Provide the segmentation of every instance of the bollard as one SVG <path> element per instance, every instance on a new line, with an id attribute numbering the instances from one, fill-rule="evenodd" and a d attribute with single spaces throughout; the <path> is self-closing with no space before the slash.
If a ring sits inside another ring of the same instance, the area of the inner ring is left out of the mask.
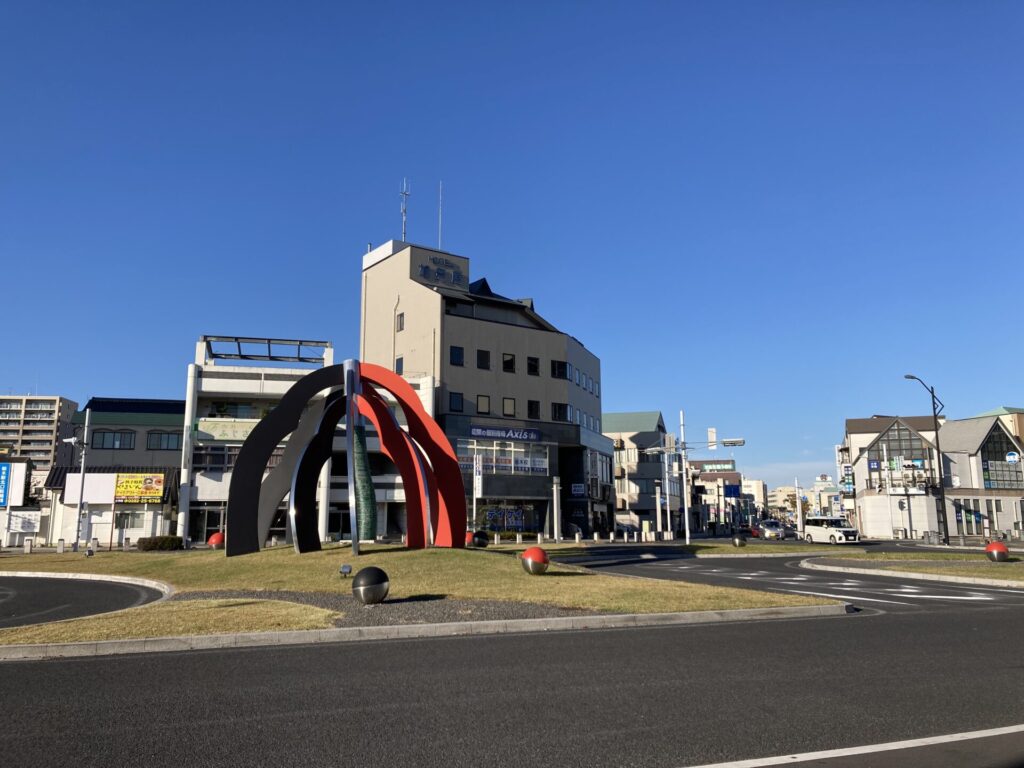
<path id="1" fill-rule="evenodd" d="M 599 535 L 596 531 L 593 535 L 593 538 L 594 542 L 599 542 Z"/>
<path id="2" fill-rule="evenodd" d="M 94 537 L 91 541 L 91 547 L 94 552 L 97 552 L 99 549 L 99 545 L 98 540 L 99 539 Z"/>
<path id="3" fill-rule="evenodd" d="M 499 533 L 495 533 L 494 538 L 494 542 L 495 546 L 500 544 L 500 535 Z"/>
<path id="4" fill-rule="evenodd" d="M 516 543 L 518 544 L 522 544 L 523 542 L 523 538 L 522 533 L 517 533 L 516 536 Z"/>
<path id="5" fill-rule="evenodd" d="M 544 541 L 544 537 L 543 533 L 538 533 L 537 536 L 537 543 L 541 545 Z"/>
<path id="6" fill-rule="evenodd" d="M 63 554 L 65 550 L 65 540 L 61 537 L 57 542 L 57 554 Z"/>
<path id="7" fill-rule="evenodd" d="M 275 535 L 271 537 L 271 545 L 272 547 L 276 547 L 278 543 L 278 539 L 276 535 Z"/>
<path id="8" fill-rule="evenodd" d="M 125 537 L 122 546 L 122 551 L 126 552 L 130 550 L 131 545 L 131 541 L 130 537 Z"/>
<path id="9" fill-rule="evenodd" d="M 31 554 L 32 551 L 33 539 L 27 538 L 23 541 L 24 554 Z"/>
<path id="10" fill-rule="evenodd" d="M 614 531 L 609 533 L 609 543 L 613 543 L 615 540 L 615 535 Z"/>
<path id="11" fill-rule="evenodd" d="M 581 534 L 582 533 L 578 532 L 575 535 L 575 543 L 579 544 L 580 542 L 581 544 Z"/>

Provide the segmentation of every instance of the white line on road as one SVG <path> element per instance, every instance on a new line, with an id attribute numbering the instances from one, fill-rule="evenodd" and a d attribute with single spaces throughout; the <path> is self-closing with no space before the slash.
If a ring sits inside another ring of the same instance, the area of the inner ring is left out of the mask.
<path id="1" fill-rule="evenodd" d="M 1001 736 L 1024 732 L 1024 725 L 1017 725 L 1008 727 L 961 733 L 918 739 L 848 748 L 772 757 L 701 765 L 690 768 L 758 768 L 770 766 L 867 754 L 878 752 L 917 748 L 968 740 Z"/>
<path id="2" fill-rule="evenodd" d="M 854 596 L 848 595 L 840 595 L 800 590 L 786 590 L 792 593 L 826 597 L 843 600 L 855 599 L 861 601 L 865 601 L 904 605 L 912 605 L 914 604 L 904 602 L 874 598 L 869 598 L 858 595 Z"/>

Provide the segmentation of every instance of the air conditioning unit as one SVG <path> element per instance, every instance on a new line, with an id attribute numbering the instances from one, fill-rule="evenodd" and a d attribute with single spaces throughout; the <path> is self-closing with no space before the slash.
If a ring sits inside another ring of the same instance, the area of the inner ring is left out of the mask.
<path id="1" fill-rule="evenodd" d="M 624 444 L 624 440 L 620 438 L 616 438 L 613 443 L 615 449 L 620 450 L 624 449 L 625 445 Z"/>

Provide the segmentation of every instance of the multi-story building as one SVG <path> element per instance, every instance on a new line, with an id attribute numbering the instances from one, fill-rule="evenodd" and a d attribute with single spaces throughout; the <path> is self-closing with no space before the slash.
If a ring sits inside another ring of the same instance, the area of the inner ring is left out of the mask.
<path id="1" fill-rule="evenodd" d="M 103 546 L 114 546 L 143 537 L 168 533 L 177 509 L 180 458 L 183 440 L 185 402 L 177 400 L 93 397 L 72 419 L 73 438 L 77 438 L 74 450 L 61 451 L 61 461 L 52 468 L 46 480 L 46 487 L 54 494 L 45 510 L 41 534 L 46 542 L 52 545 L 62 538 L 67 542 L 74 541 L 76 530 L 82 540 L 98 539 Z M 81 446 L 86 438 L 85 481 L 81 478 Z M 77 520 L 81 490 L 84 519 Z M 84 432 L 87 417 L 89 425 L 87 439 Z"/>
<path id="2" fill-rule="evenodd" d="M 211 533 L 223 528 L 232 469 L 242 444 L 257 423 L 276 406 L 283 394 L 297 381 L 315 368 L 333 364 L 333 349 L 330 342 L 244 337 L 202 336 L 196 344 L 194 362 L 188 366 L 184 407 L 184 433 L 180 458 L 180 497 L 175 529 L 178 535 L 196 541 L 205 541 Z M 341 511 L 336 509 L 337 519 L 329 519 L 332 460 L 328 460 L 321 473 L 318 493 L 321 538 L 328 539 L 333 521 L 336 532 L 341 530 Z M 286 505 L 282 504 L 272 524 L 271 535 L 286 539 Z M 283 442 L 271 457 L 270 466 L 275 466 L 283 452 Z"/>
<path id="3" fill-rule="evenodd" d="M 677 470 L 674 436 L 668 433 L 661 413 L 657 411 L 640 412 L 603 413 L 602 422 L 605 436 L 612 440 L 614 449 L 615 503 L 616 523 L 648 528 L 653 531 L 664 529 L 675 533 L 681 526 L 679 515 L 681 505 L 680 476 Z M 656 515 L 660 507 L 663 522 L 659 528 Z"/>
<path id="4" fill-rule="evenodd" d="M 463 469 L 469 507 L 473 510 L 473 467 L 479 461 L 483 484 L 476 502 L 477 525 L 513 530 L 537 531 L 548 525 L 557 477 L 563 531 L 608 531 L 613 524 L 611 477 L 612 442 L 602 435 L 600 360 L 581 343 L 539 316 L 531 299 L 510 299 L 493 291 L 486 279 L 471 280 L 469 258 L 398 241 L 389 241 L 363 256 L 360 359 L 386 367 L 430 387 L 434 415 L 456 451 Z"/>
<path id="5" fill-rule="evenodd" d="M 862 535 L 871 538 L 921 538 L 926 531 L 940 532 L 937 503 L 940 496 L 938 455 L 932 416 L 911 417 L 875 416 L 868 419 L 849 419 L 846 423 L 846 435 L 840 451 L 846 489 L 853 488 L 853 494 L 843 491 L 846 512 L 853 511 Z M 997 415 L 959 420 L 940 420 L 938 440 L 942 450 L 942 476 L 949 535 L 1020 535 L 1024 478 L 1020 464 L 1021 444 Z"/>
<path id="6" fill-rule="evenodd" d="M 60 396 L 0 396 L 0 454 L 31 459 L 29 498 L 42 506 L 50 499 L 45 487 L 45 480 L 56 459 L 61 440 L 70 435 L 70 421 L 77 407 L 75 402 Z"/>
<path id="7" fill-rule="evenodd" d="M 744 478 L 741 482 L 741 492 L 744 499 L 753 509 L 758 518 L 763 517 L 767 511 L 767 488 L 765 483 L 760 480 Z"/>

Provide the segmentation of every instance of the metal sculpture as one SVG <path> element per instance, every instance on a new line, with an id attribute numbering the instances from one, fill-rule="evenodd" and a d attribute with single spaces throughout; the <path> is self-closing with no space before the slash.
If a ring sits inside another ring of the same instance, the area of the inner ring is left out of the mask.
<path id="1" fill-rule="evenodd" d="M 316 500 L 317 477 L 331 453 L 335 427 L 345 418 L 348 455 L 349 502 L 354 554 L 358 554 L 358 531 L 353 461 L 356 415 L 365 416 L 376 428 L 382 450 L 397 467 L 406 490 L 407 516 L 407 545 L 411 548 L 464 546 L 456 532 L 466 530 L 465 490 L 457 458 L 442 430 L 426 412 L 412 387 L 398 375 L 380 366 L 350 360 L 310 372 L 293 385 L 277 405 L 252 431 L 240 449 L 232 474 L 228 497 L 226 555 L 231 556 L 256 552 L 267 537 L 273 514 L 286 493 L 290 492 L 288 519 L 295 549 L 300 553 L 320 550 Z M 379 390 L 390 393 L 403 413 L 409 430 L 402 430 Z M 288 436 L 288 441 L 280 464 L 263 479 L 274 448 Z M 326 390 L 326 399 L 316 397 Z"/>
<path id="2" fill-rule="evenodd" d="M 522 565 L 525 571 L 532 575 L 542 575 L 547 571 L 549 564 L 549 559 L 547 553 L 540 547 L 530 547 L 523 552 L 521 558 Z"/>
<path id="3" fill-rule="evenodd" d="M 389 577 L 386 572 L 376 566 L 370 566 L 359 571 L 352 581 L 352 593 L 364 605 L 370 605 L 380 603 L 386 598 L 390 587 Z"/>

